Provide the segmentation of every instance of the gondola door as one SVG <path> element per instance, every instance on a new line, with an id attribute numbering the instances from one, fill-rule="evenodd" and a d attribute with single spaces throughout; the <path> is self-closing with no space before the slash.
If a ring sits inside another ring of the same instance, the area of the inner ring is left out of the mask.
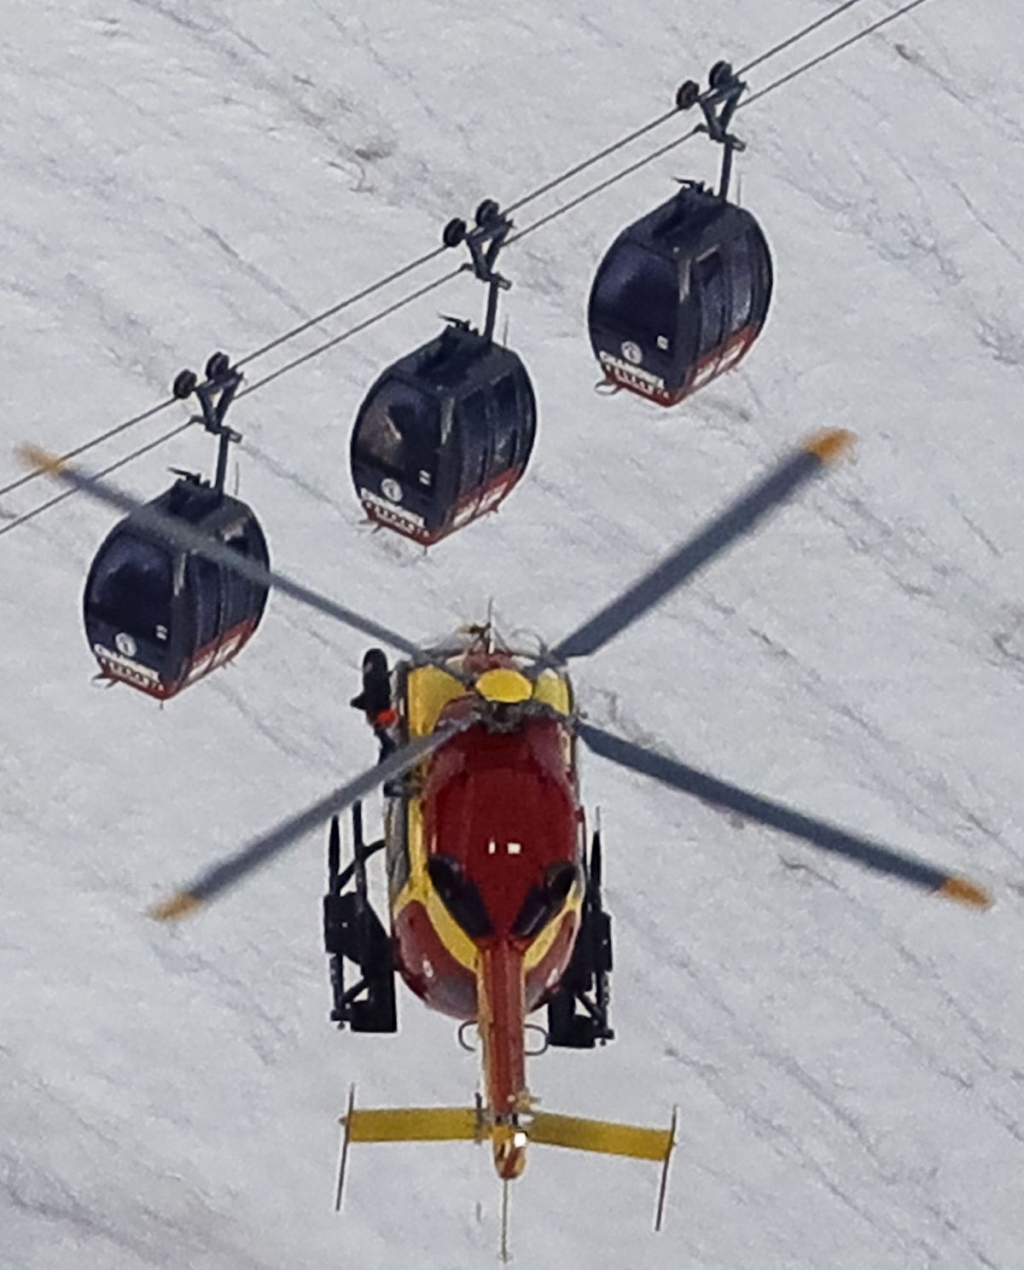
<path id="1" fill-rule="evenodd" d="M 488 408 L 488 393 L 482 388 L 476 388 L 455 401 L 453 423 L 456 449 L 460 459 L 457 496 L 451 519 L 451 528 L 458 528 L 481 513 L 481 502 L 488 496 L 488 480 L 492 459 L 494 436 Z"/>
<path id="2" fill-rule="evenodd" d="M 736 232 L 693 261 L 691 276 L 691 293 L 697 320 L 697 349 L 693 369 L 687 380 L 685 394 L 693 391 L 738 364 L 757 338 L 766 317 L 772 286 L 771 262 L 764 236 L 751 217 L 744 216 Z"/>
<path id="3" fill-rule="evenodd" d="M 184 625 L 188 631 L 191 652 L 183 686 L 194 682 L 221 663 L 218 654 L 222 639 L 225 594 L 227 579 L 226 571 L 220 566 L 202 557 L 191 555 L 186 560 L 186 611 Z"/>

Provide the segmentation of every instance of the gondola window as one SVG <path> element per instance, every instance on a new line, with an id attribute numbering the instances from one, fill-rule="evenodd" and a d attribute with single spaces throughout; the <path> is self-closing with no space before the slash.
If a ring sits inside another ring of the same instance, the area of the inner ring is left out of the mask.
<path id="1" fill-rule="evenodd" d="M 699 348 L 700 357 L 710 353 L 722 344 L 726 334 L 727 300 L 723 263 L 720 251 L 716 247 L 693 264 L 694 277 L 701 304 L 701 328 Z"/>
<path id="2" fill-rule="evenodd" d="M 92 582 L 88 605 L 101 618 L 116 627 L 136 635 L 159 638 L 158 631 L 166 631 L 170 624 L 173 592 L 172 565 L 170 554 L 159 545 L 124 533 L 115 538 L 104 553 Z"/>
<path id="3" fill-rule="evenodd" d="M 480 489 L 486 477 L 489 443 L 486 395 L 478 389 L 462 399 L 457 406 L 457 421 L 460 428 L 463 459 L 459 495 L 465 497 Z"/>
<path id="4" fill-rule="evenodd" d="M 596 282 L 593 304 L 593 319 L 595 324 L 627 336 L 643 345 L 655 345 L 663 351 L 669 351 L 677 323 L 678 281 L 673 263 L 634 243 L 624 242 L 611 251 Z"/>

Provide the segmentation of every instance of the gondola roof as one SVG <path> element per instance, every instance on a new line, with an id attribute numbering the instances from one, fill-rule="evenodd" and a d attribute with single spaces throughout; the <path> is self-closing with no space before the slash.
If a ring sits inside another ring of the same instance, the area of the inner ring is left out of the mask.
<path id="1" fill-rule="evenodd" d="M 154 509 L 166 513 L 191 525 L 202 525 L 204 530 L 216 536 L 242 522 L 253 519 L 253 513 L 247 504 L 208 485 L 184 476 L 149 505 Z M 138 532 L 148 537 L 159 537 L 148 530 L 140 527 Z"/>
<path id="2" fill-rule="evenodd" d="M 443 391 L 461 390 L 492 382 L 508 371 L 511 362 L 519 363 L 519 357 L 503 346 L 494 343 L 475 330 L 461 325 L 449 326 L 430 342 L 395 362 L 385 374 L 389 377 L 395 375 L 416 383 L 426 388 Z"/>
<path id="3" fill-rule="evenodd" d="M 668 250 L 677 256 L 683 252 L 697 256 L 747 228 L 753 219 L 750 213 L 720 197 L 698 184 L 686 184 L 670 199 L 628 227 L 620 240 L 629 240 L 663 255 Z"/>

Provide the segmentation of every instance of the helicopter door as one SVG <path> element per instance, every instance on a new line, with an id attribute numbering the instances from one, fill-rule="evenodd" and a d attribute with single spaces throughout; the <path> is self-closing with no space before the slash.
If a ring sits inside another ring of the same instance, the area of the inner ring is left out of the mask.
<path id="1" fill-rule="evenodd" d="M 176 616 L 179 607 L 175 602 L 174 557 L 168 546 L 127 531 L 113 534 L 100 550 L 88 579 L 85 600 L 85 618 L 88 637 L 98 657 L 102 649 L 116 660 L 149 668 L 164 685 L 176 681 L 185 666 Z"/>

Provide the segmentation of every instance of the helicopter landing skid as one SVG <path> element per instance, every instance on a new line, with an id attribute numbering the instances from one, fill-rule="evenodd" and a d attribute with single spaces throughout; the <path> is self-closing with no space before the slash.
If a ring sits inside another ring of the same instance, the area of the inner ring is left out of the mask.
<path id="1" fill-rule="evenodd" d="M 571 959 L 557 991 L 548 1004 L 548 1043 L 552 1046 L 572 1048 L 593 1048 L 597 1043 L 604 1044 L 615 1037 L 609 1022 L 610 974 L 612 965 L 611 916 L 604 910 L 601 890 L 602 868 L 601 832 L 598 826 L 593 835 L 589 860 L 585 860 L 586 888 L 580 929 Z"/>
<path id="2" fill-rule="evenodd" d="M 397 1031 L 394 966 L 390 939 L 368 899 L 365 866 L 367 859 L 383 846 L 383 840 L 368 845 L 363 841 L 361 805 L 357 802 L 352 809 L 354 859 L 344 870 L 340 870 L 340 830 L 337 816 L 332 818 L 328 846 L 328 892 L 324 899 L 324 943 L 329 958 L 333 1006 L 330 1017 L 341 1029 L 348 1027 L 357 1032 L 392 1033 Z M 351 986 L 345 986 L 345 961 L 357 966 L 358 976 Z"/>

